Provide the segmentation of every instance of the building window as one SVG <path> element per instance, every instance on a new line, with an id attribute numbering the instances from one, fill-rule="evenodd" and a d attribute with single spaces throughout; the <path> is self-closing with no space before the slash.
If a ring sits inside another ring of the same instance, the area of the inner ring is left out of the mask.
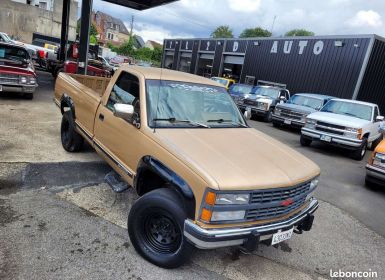
<path id="1" fill-rule="evenodd" d="M 114 34 L 111 33 L 107 33 L 107 39 L 109 40 L 113 40 L 114 38 Z"/>
<path id="2" fill-rule="evenodd" d="M 42 10 L 43 9 L 47 10 L 48 9 L 47 2 L 39 2 L 39 6 Z"/>

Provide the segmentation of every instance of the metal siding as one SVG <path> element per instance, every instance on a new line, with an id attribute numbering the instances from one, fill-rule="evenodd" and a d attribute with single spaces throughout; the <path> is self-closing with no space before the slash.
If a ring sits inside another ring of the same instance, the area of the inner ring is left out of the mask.
<path id="1" fill-rule="evenodd" d="M 175 53 L 174 58 L 173 65 L 172 69 L 175 70 L 177 70 L 179 65 L 180 55 L 180 41 L 176 41 L 175 44 Z"/>
<path id="2" fill-rule="evenodd" d="M 246 51 L 247 41 L 243 40 L 228 40 L 226 41 L 225 52 L 228 53 L 245 53 Z M 234 51 L 234 44 L 237 43 L 238 45 L 238 47 L 236 51 Z"/>
<path id="3" fill-rule="evenodd" d="M 222 60 L 222 56 L 224 48 L 225 42 L 222 40 L 220 40 L 216 42 L 216 45 L 214 58 L 213 65 L 212 76 L 218 76 L 221 74 L 220 72 Z"/>
<path id="4" fill-rule="evenodd" d="M 383 115 L 385 112 L 385 42 L 376 39 L 374 43 L 373 50 L 371 55 L 369 61 L 359 92 L 358 96 L 358 100 L 370 102 L 378 104 L 380 108 L 380 111 Z"/>
<path id="5" fill-rule="evenodd" d="M 199 41 L 197 40 L 195 40 L 193 44 L 192 52 L 192 56 L 190 69 L 190 73 L 195 73 L 195 71 L 197 63 L 198 55 Z"/>

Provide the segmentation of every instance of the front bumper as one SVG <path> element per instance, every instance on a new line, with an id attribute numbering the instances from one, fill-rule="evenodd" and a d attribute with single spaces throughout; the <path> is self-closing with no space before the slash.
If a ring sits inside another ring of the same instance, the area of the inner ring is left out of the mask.
<path id="1" fill-rule="evenodd" d="M 33 85 L 11 85 L 5 84 L 0 86 L 2 86 L 2 92 L 8 92 L 25 93 L 34 93 L 38 85 L 37 84 Z"/>
<path id="2" fill-rule="evenodd" d="M 256 115 L 264 117 L 265 116 L 270 112 L 268 111 L 251 106 L 247 105 L 239 105 L 238 103 L 238 107 L 243 111 L 246 111 L 248 107 L 249 109 L 250 107 L 252 115 Z"/>
<path id="3" fill-rule="evenodd" d="M 368 164 L 366 166 L 366 179 L 371 182 L 373 183 L 382 185 L 385 184 L 385 170 Z"/>
<path id="4" fill-rule="evenodd" d="M 302 128 L 305 124 L 306 123 L 299 120 L 291 119 L 287 118 L 274 114 L 273 113 L 272 118 L 273 122 L 280 123 L 278 124 L 286 125 L 297 128 Z"/>
<path id="5" fill-rule="evenodd" d="M 362 140 L 349 138 L 347 137 L 336 135 L 307 128 L 303 127 L 301 131 L 302 135 L 314 141 L 320 141 L 327 144 L 341 147 L 352 150 L 356 150 L 360 148 L 362 144 Z M 322 141 L 321 138 L 323 135 L 331 137 L 331 142 Z"/>
<path id="6" fill-rule="evenodd" d="M 312 225 L 313 218 L 313 214 L 317 209 L 319 204 L 317 200 L 313 198 L 310 202 L 308 206 L 288 219 L 273 223 L 249 227 L 205 229 L 192 222 L 191 220 L 186 220 L 184 227 L 184 236 L 193 244 L 198 248 L 203 249 L 209 249 L 232 246 L 242 245 L 252 240 L 257 242 L 270 238 L 272 234 L 276 233 L 281 230 L 286 230 L 295 226 L 300 227 L 310 220 Z M 311 225 L 305 225 L 310 227 L 306 230 L 310 230 Z"/>

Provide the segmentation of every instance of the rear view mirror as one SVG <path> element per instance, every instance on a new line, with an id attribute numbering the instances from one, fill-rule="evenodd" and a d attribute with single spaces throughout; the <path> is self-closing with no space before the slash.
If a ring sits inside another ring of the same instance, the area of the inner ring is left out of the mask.
<path id="1" fill-rule="evenodd" d="M 377 122 L 381 122 L 384 121 L 385 117 L 384 119 L 384 116 L 377 116 L 375 121 Z"/>
<path id="2" fill-rule="evenodd" d="M 134 113 L 134 108 L 132 105 L 126 104 L 115 104 L 114 107 L 114 116 L 121 118 L 128 121 L 131 121 Z"/>

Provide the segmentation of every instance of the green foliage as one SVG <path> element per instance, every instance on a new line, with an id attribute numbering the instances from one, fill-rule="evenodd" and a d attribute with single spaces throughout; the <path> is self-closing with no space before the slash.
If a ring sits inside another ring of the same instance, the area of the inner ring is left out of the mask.
<path id="1" fill-rule="evenodd" d="M 92 44 L 97 44 L 97 39 L 98 33 L 95 24 L 92 23 L 90 27 L 90 34 L 89 43 Z M 79 36 L 80 35 L 81 21 L 79 20 L 77 21 L 76 32 Z"/>
<path id="2" fill-rule="evenodd" d="M 90 35 L 89 43 L 92 44 L 96 45 L 98 43 L 97 39 L 95 35 Z"/>
<path id="3" fill-rule="evenodd" d="M 271 37 L 272 35 L 272 33 L 267 30 L 260 27 L 256 27 L 254 28 L 248 28 L 243 30 L 239 37 L 241 38 L 258 37 Z"/>
<path id="4" fill-rule="evenodd" d="M 229 26 L 219 26 L 212 32 L 210 36 L 213 38 L 234 38 L 233 33 L 232 28 L 231 30 Z"/>
<path id="5" fill-rule="evenodd" d="M 314 36 L 315 34 L 316 33 L 303 29 L 294 29 L 289 31 L 284 35 L 289 37 L 294 36 Z"/>
<path id="6" fill-rule="evenodd" d="M 90 27 L 90 36 L 95 36 L 95 38 L 98 34 L 97 29 L 94 23 L 92 23 Z"/>

